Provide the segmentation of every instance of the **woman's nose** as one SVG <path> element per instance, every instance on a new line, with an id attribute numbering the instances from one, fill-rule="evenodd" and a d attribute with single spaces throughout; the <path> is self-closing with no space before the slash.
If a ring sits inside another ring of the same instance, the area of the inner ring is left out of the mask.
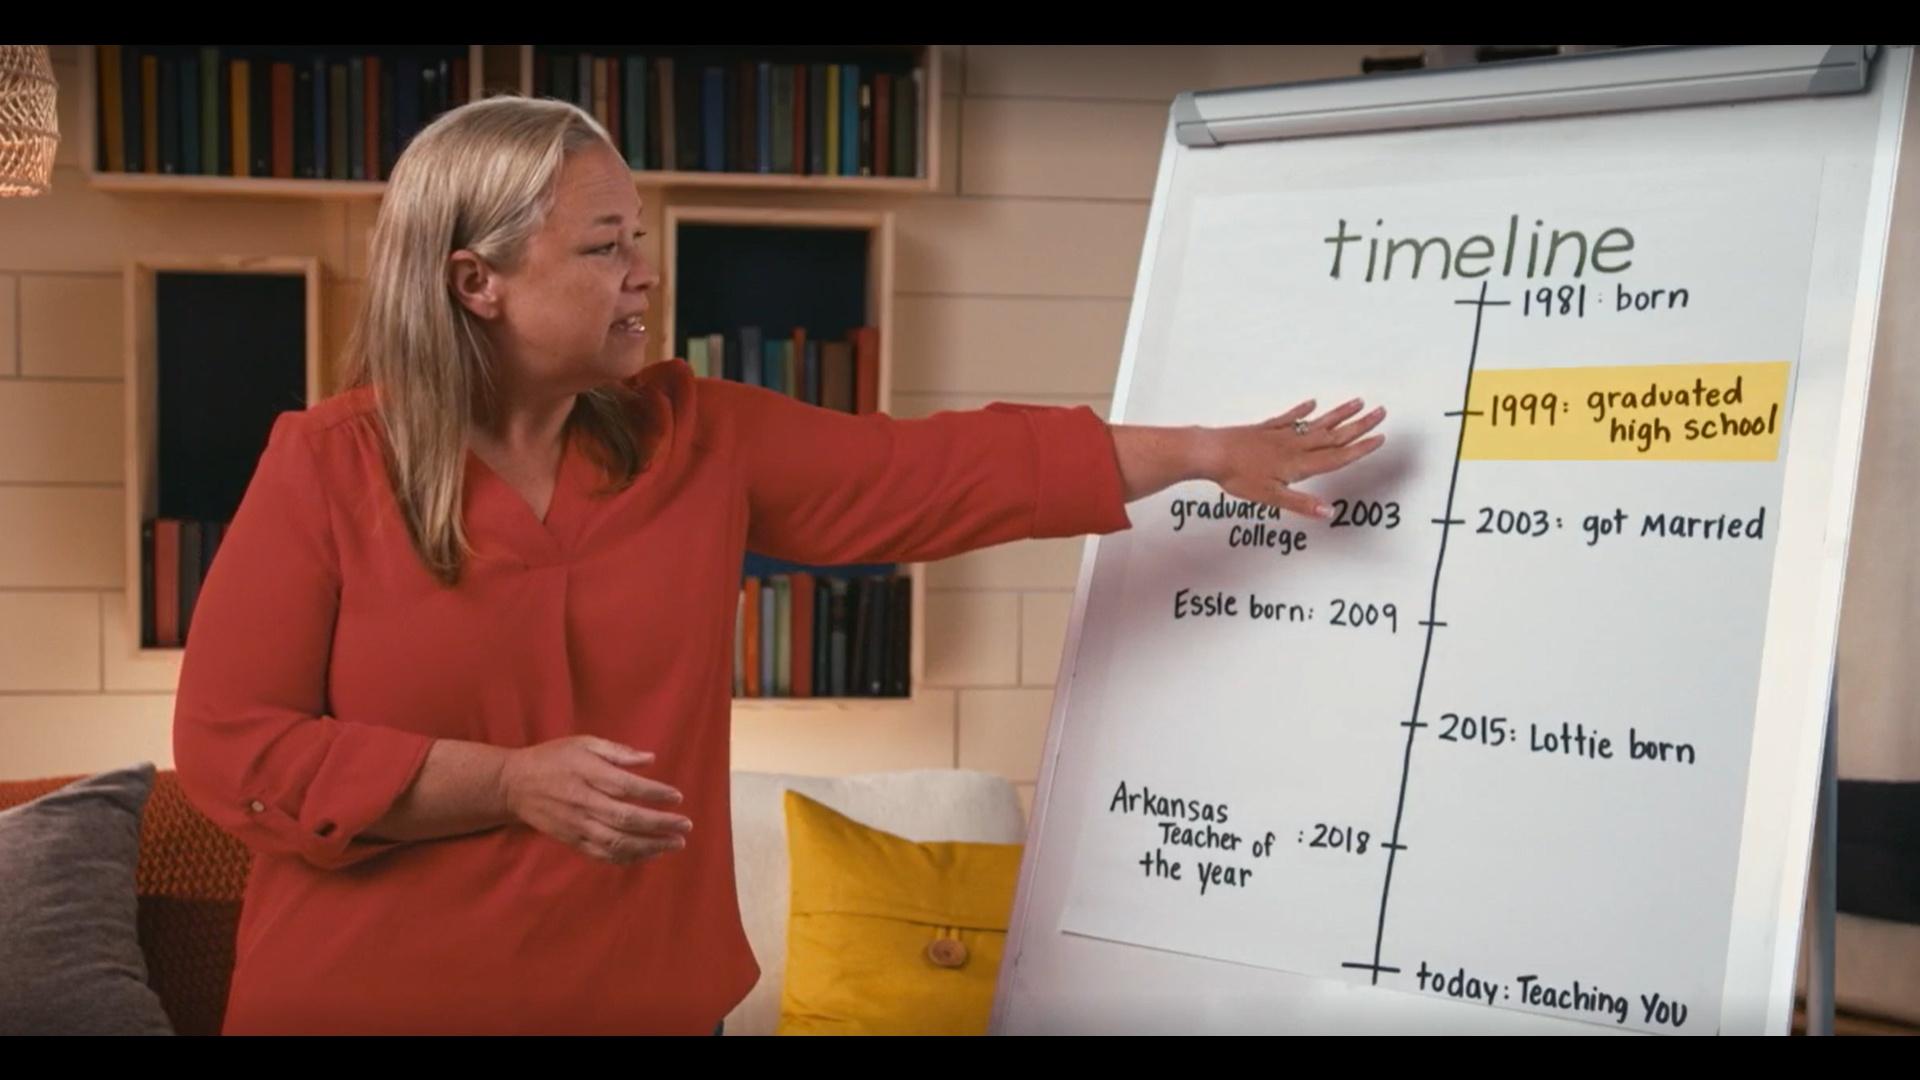
<path id="1" fill-rule="evenodd" d="M 636 248 L 630 267 L 627 283 L 629 289 L 636 290 L 648 289 L 658 286 L 660 282 L 659 275 L 648 258 Z"/>

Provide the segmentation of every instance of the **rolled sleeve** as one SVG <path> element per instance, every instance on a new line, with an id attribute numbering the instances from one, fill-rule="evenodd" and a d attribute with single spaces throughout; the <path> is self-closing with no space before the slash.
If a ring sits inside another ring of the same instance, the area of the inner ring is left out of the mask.
<path id="1" fill-rule="evenodd" d="M 344 723 L 332 718 L 316 718 L 312 723 L 333 728 L 324 756 L 304 785 L 299 775 L 275 781 L 263 780 L 241 785 L 235 831 L 257 849 L 290 852 L 321 869 L 341 869 L 384 853 L 399 843 L 368 838 L 366 833 L 414 782 L 434 741 L 430 737 L 380 726 Z"/>
<path id="2" fill-rule="evenodd" d="M 988 407 L 990 411 L 1011 412 L 1024 416 L 1033 442 L 1032 453 L 1035 464 L 1035 513 L 1031 532 L 1037 539 L 1118 532 L 1130 527 L 1116 451 L 1109 426 L 1087 406 L 1067 408 L 995 403 Z"/>

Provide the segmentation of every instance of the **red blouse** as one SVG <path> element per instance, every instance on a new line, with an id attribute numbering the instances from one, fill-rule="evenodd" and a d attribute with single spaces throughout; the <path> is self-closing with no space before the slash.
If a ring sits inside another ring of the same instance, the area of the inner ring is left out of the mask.
<path id="1" fill-rule="evenodd" d="M 256 853 L 242 911 L 226 1029 L 229 1033 L 710 1033 L 760 974 L 739 920 L 730 832 L 729 763 L 733 625 L 745 550 L 810 564 L 932 560 L 1014 539 L 1110 532 L 1129 526 L 1111 434 L 1091 410 L 1000 405 L 909 420 L 828 412 L 764 389 L 696 377 L 679 361 L 650 367 L 635 379 L 648 462 L 633 487 L 611 496 L 596 492 L 607 477 L 576 441 L 567 445 L 547 520 L 470 452 L 464 490 L 467 535 L 477 550 L 456 588 L 438 585 L 414 555 L 385 474 L 370 392 L 362 388 L 280 418 L 198 600 L 178 687 L 173 748 L 183 788 L 201 810 Z M 416 844 L 377 844 L 360 836 L 408 788 L 435 737 L 518 747 L 587 732 L 658 754 L 646 773 L 681 790 L 693 827 L 686 850 L 625 867 L 602 863 L 525 826 Z"/>

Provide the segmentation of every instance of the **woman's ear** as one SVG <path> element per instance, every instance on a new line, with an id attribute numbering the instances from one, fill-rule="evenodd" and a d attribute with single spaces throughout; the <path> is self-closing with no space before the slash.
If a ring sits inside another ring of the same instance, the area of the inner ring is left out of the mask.
<path id="1" fill-rule="evenodd" d="M 449 287 L 458 301 L 473 314 L 483 319 L 494 319 L 500 311 L 499 277 L 484 261 L 471 251 L 461 250 L 453 253 L 448 259 L 447 270 Z"/>

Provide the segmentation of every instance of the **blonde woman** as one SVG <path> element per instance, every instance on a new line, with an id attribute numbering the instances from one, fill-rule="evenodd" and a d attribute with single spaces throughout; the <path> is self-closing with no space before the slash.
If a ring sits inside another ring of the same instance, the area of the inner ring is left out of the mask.
<path id="1" fill-rule="evenodd" d="M 374 232 L 348 390 L 279 419 L 200 598 L 179 684 L 174 738 L 178 773 L 197 806 L 256 853 L 242 911 L 226 1032 L 711 1033 L 759 976 L 736 905 L 727 795 L 733 622 L 745 550 L 816 564 L 931 560 L 1014 539 L 1111 532 L 1128 526 L 1125 504 L 1179 481 L 1209 479 L 1231 493 L 1308 514 L 1322 511 L 1290 483 L 1342 467 L 1378 448 L 1381 412 L 1350 403 L 1309 421 L 1311 402 L 1261 424 L 1210 430 L 1109 426 L 1087 409 L 997 406 L 912 420 L 848 415 L 645 358 L 654 271 L 641 254 L 641 206 L 627 166 L 589 114 L 559 102 L 497 97 L 444 114 L 398 160 Z"/>

